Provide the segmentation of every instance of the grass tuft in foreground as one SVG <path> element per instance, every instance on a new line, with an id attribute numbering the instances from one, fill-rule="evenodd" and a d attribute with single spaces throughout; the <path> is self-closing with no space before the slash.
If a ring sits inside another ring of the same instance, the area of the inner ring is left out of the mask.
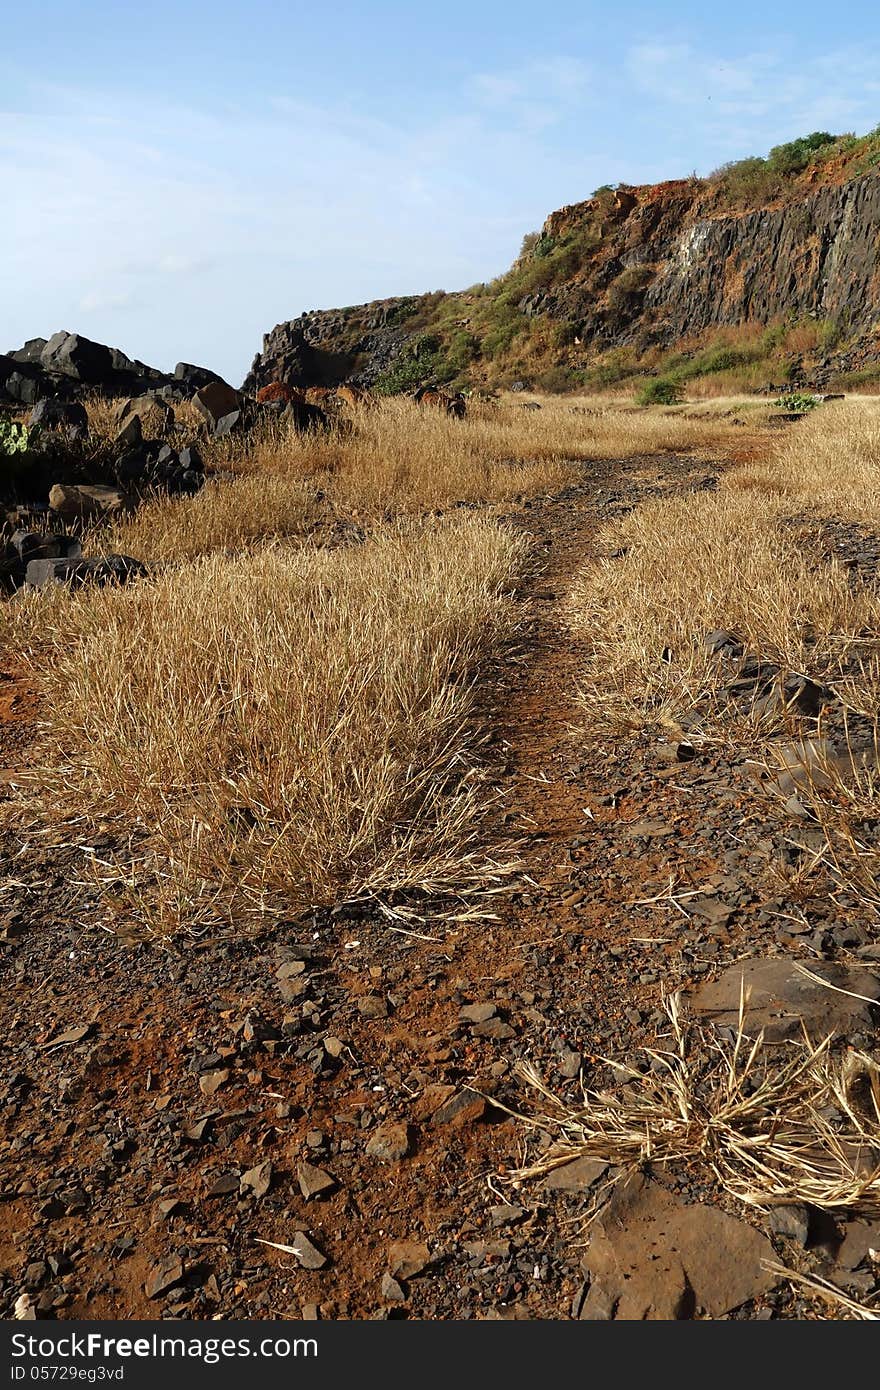
<path id="1" fill-rule="evenodd" d="M 576 1106 L 553 1095 L 529 1063 L 517 1066 L 519 1075 L 540 1099 L 537 1108 L 523 1117 L 529 1126 L 554 1136 L 550 1149 L 512 1174 L 517 1183 L 536 1178 L 578 1157 L 588 1156 L 620 1166 L 622 1174 L 645 1163 L 703 1169 L 719 1187 L 745 1205 L 761 1209 L 803 1201 L 828 1211 L 858 1213 L 870 1219 L 880 1215 L 880 1069 L 874 1059 L 853 1049 L 834 1051 L 830 1040 L 771 1046 L 744 1034 L 742 1009 L 737 1034 L 730 1042 L 682 1018 L 679 995 L 665 999 L 670 1031 L 666 1047 L 645 1050 L 650 1066 L 646 1073 L 614 1061 L 617 1086 L 603 1090 L 584 1085 L 582 1103 Z"/>
<path id="2" fill-rule="evenodd" d="M 522 547 L 511 532 L 486 518 L 464 515 L 450 522 L 400 523 L 379 530 L 363 544 L 326 551 L 271 548 L 231 559 L 216 553 L 127 588 L 29 595 L 19 606 L 13 635 L 28 648 L 45 693 L 45 728 L 55 773 L 91 812 L 149 830 L 166 903 L 183 902 L 197 919 L 199 902 L 215 914 L 219 902 L 278 900 L 298 906 L 405 890 L 466 893 L 493 886 L 506 873 L 504 861 L 481 847 L 477 831 L 485 814 L 478 731 L 473 716 L 475 678 L 482 661 L 512 632 L 517 616 L 505 589 Z"/>

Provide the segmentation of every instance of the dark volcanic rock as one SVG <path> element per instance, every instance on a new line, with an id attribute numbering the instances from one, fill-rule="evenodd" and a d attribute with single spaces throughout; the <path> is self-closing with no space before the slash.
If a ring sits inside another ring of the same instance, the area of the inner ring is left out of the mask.
<path id="1" fill-rule="evenodd" d="M 42 559 L 31 560 L 26 567 L 25 582 L 31 587 L 37 588 L 57 584 L 67 584 L 73 587 L 86 583 L 104 584 L 109 583 L 125 583 L 135 578 L 145 576 L 147 572 L 145 567 L 140 561 L 124 555 L 113 554 L 102 557 Z"/>
<path id="2" fill-rule="evenodd" d="M 762 1268 L 762 1262 L 772 1260 L 774 1253 L 768 1239 L 746 1223 L 704 1205 L 685 1205 L 660 1186 L 637 1174 L 619 1185 L 610 1203 L 591 1227 L 590 1245 L 585 1262 L 593 1280 L 581 1315 L 584 1320 L 614 1318 L 618 1320 L 663 1320 L 691 1318 L 701 1311 L 716 1319 L 772 1288 L 778 1280 Z"/>
<path id="3" fill-rule="evenodd" d="M 810 1036 L 818 1040 L 832 1032 L 846 1036 L 873 1029 L 880 1014 L 880 976 L 865 970 L 853 970 L 811 959 L 802 963 L 812 976 L 822 977 L 823 984 L 803 973 L 796 962 L 788 959 L 743 960 L 730 967 L 717 979 L 699 989 L 693 999 L 694 1009 L 720 1027 L 735 1029 L 738 1023 L 741 997 L 745 997 L 744 1026 L 751 1034 L 763 1029 L 768 1042 L 802 1037 L 804 1025 Z"/>
<path id="4" fill-rule="evenodd" d="M 183 362 L 178 362 L 174 371 L 174 379 L 182 384 L 189 392 L 193 392 L 213 382 L 218 382 L 225 384 L 220 376 L 206 368 Z"/>
<path id="5" fill-rule="evenodd" d="M 84 406 L 78 402 L 47 398 L 43 398 L 36 404 L 29 417 L 28 424 L 30 429 L 42 431 L 48 430 L 61 431 L 70 439 L 84 439 L 88 433 L 88 417 Z"/>
<path id="6" fill-rule="evenodd" d="M 114 373 L 114 360 L 110 348 L 74 333 L 62 330 L 48 340 L 40 355 L 40 363 L 47 372 L 73 378 L 80 382 L 95 386 L 105 384 Z M 126 367 L 134 371 L 134 364 L 125 359 Z"/>
<path id="7" fill-rule="evenodd" d="M 0 356 L 0 396 L 22 404 L 33 404 L 45 397 L 70 399 L 94 390 L 110 395 L 130 397 L 156 392 L 178 400 L 188 399 L 196 388 L 221 379 L 208 369 L 180 363 L 172 375 L 130 358 L 119 349 L 95 342 L 81 335 L 62 330 L 47 340 L 40 338 L 30 340 L 21 348 Z"/>
<path id="8" fill-rule="evenodd" d="M 343 310 L 313 311 L 276 327 L 263 338 L 262 350 L 256 357 L 241 389 L 249 394 L 277 382 L 292 387 L 315 385 L 337 386 L 345 382 L 366 387 L 372 386 L 380 374 L 394 362 L 413 336 L 405 324 L 427 297 L 398 298 L 372 302 Z"/>

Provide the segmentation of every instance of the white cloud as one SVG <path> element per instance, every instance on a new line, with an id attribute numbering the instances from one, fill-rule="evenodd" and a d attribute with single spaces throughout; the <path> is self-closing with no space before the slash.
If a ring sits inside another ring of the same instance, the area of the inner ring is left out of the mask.
<path id="1" fill-rule="evenodd" d="M 116 292 L 104 289 L 99 289 L 83 295 L 79 302 L 79 308 L 85 312 L 92 312 L 102 310 L 116 310 L 130 307 L 133 302 L 133 297 L 130 291 L 122 290 Z"/>
<path id="2" fill-rule="evenodd" d="M 795 57 L 783 42 L 737 56 L 720 56 L 686 43 L 645 42 L 633 46 L 626 56 L 626 70 L 636 90 L 670 107 L 698 111 L 715 138 L 725 139 L 732 146 L 770 131 L 772 140 L 791 138 L 826 125 L 834 133 L 872 126 L 880 115 L 878 70 L 880 66 L 880 45 L 868 42 L 858 47 L 842 46 L 819 54 Z"/>
<path id="3" fill-rule="evenodd" d="M 553 56 L 533 60 L 519 67 L 503 71 L 490 71 L 474 74 L 469 83 L 470 93 L 478 106 L 530 130 L 540 130 L 560 120 L 590 97 L 595 83 L 593 67 L 581 59 L 563 56 Z"/>
<path id="4" fill-rule="evenodd" d="M 586 73 L 566 59 L 547 59 L 523 71 L 517 118 L 469 90 L 450 117 L 398 123 L 367 119 L 343 106 L 325 109 L 269 93 L 261 107 L 176 108 L 158 97 L 42 87 L 28 98 L 29 113 L 0 115 L 0 181 L 17 189 L 11 216 L 0 221 L 0 261 L 8 273 L 0 351 L 65 324 L 162 367 L 181 359 L 203 362 L 239 381 L 265 330 L 302 310 L 433 288 L 455 288 L 495 274 L 513 259 L 524 231 L 572 195 L 607 176 L 600 160 L 548 150 L 539 133 L 560 103 L 578 101 Z M 552 107 L 542 111 L 538 97 L 553 92 Z"/>

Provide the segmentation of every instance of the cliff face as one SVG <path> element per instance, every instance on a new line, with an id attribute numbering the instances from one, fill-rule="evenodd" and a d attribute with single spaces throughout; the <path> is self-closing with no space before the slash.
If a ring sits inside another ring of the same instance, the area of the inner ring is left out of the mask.
<path id="1" fill-rule="evenodd" d="M 771 205 L 738 209 L 725 207 L 717 185 L 694 179 L 641 188 L 620 188 L 552 213 L 540 234 L 507 275 L 488 285 L 460 294 L 384 301 L 351 309 L 306 314 L 268 334 L 246 385 L 254 387 L 275 379 L 330 383 L 347 379 L 380 384 L 429 334 L 428 376 L 447 360 L 443 352 L 466 337 L 470 359 L 462 366 L 462 348 L 455 359 L 457 376 L 479 380 L 489 362 L 507 353 L 512 359 L 525 334 L 541 340 L 543 353 L 570 362 L 573 343 L 583 360 L 624 345 L 639 353 L 674 346 L 724 328 L 814 320 L 831 321 L 864 358 L 878 351 L 873 331 L 880 320 L 880 175 L 871 172 L 836 182 L 802 179 Z"/>
<path id="2" fill-rule="evenodd" d="M 809 316 L 844 321 L 853 329 L 868 329 L 880 315 L 880 178 L 871 175 L 841 186 L 824 187 L 784 206 L 724 215 L 713 210 L 700 195 L 689 199 L 677 190 L 634 203 L 609 243 L 611 268 L 646 266 L 652 274 L 632 325 L 667 345 L 715 326 L 754 322 L 764 326 L 778 319 Z M 582 312 L 589 337 L 600 288 L 589 275 L 545 305 L 550 313 Z"/>

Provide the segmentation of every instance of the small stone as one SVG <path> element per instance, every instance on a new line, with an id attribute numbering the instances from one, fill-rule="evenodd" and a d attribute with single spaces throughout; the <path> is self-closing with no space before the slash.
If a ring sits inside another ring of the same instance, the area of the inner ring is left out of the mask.
<path id="1" fill-rule="evenodd" d="M 175 1255 L 169 1254 L 158 1261 L 151 1269 L 145 1285 L 146 1296 L 150 1299 L 156 1298 L 181 1282 L 184 1276 L 184 1267 L 180 1259 Z"/>
<path id="2" fill-rule="evenodd" d="M 306 1162 L 298 1164 L 297 1173 L 298 1182 L 304 1198 L 308 1200 L 319 1195 L 330 1191 L 337 1186 L 335 1178 L 325 1170 Z"/>
<path id="3" fill-rule="evenodd" d="M 428 1246 L 424 1243 L 409 1241 L 399 1241 L 391 1244 L 388 1249 L 388 1263 L 391 1274 L 396 1278 L 405 1281 L 416 1277 L 423 1272 L 430 1262 Z"/>
<path id="4" fill-rule="evenodd" d="M 515 1029 L 499 1017 L 493 1017 L 486 1021 L 472 1026 L 472 1032 L 473 1036 L 499 1041 L 511 1039 L 515 1036 Z"/>
<path id="5" fill-rule="evenodd" d="M 227 1069 L 217 1069 L 203 1074 L 199 1079 L 199 1086 L 202 1093 L 208 1096 L 212 1096 L 228 1082 L 231 1072 Z"/>
<path id="6" fill-rule="evenodd" d="M 267 1194 L 272 1182 L 273 1168 L 270 1159 L 265 1161 L 242 1174 L 240 1181 L 241 1190 L 243 1194 L 249 1191 L 257 1200 Z"/>
<path id="7" fill-rule="evenodd" d="M 499 1204 L 489 1208 L 489 1215 L 492 1226 L 499 1227 L 518 1224 L 526 1214 L 525 1209 L 515 1204 Z"/>
<path id="8" fill-rule="evenodd" d="M 240 1176 L 235 1173 L 228 1173 L 220 1176 L 208 1185 L 206 1192 L 207 1198 L 212 1198 L 229 1195 L 238 1192 L 240 1184 Z"/>
<path id="9" fill-rule="evenodd" d="M 280 981 L 288 980 L 305 972 L 306 968 L 306 963 L 302 960 L 294 960 L 281 965 L 276 971 L 276 978 Z"/>
<path id="10" fill-rule="evenodd" d="M 328 1262 L 327 1257 L 308 1238 L 304 1233 L 298 1232 L 292 1239 L 290 1243 L 302 1268 L 313 1270 L 318 1270 L 324 1268 Z"/>
<path id="11" fill-rule="evenodd" d="M 212 1117 L 206 1116 L 191 1126 L 184 1129 L 184 1137 L 192 1142 L 202 1142 L 205 1138 L 208 1131 L 212 1124 Z"/>
<path id="12" fill-rule="evenodd" d="M 559 1065 L 559 1070 L 564 1077 L 571 1079 L 576 1078 L 579 1074 L 582 1063 L 582 1058 L 579 1052 L 566 1049 L 560 1056 Z"/>
<path id="13" fill-rule="evenodd" d="M 552 1191 L 580 1193 L 587 1191 L 606 1174 L 609 1166 L 607 1162 L 587 1156 L 582 1156 L 554 1169 L 547 1174 L 544 1180 L 544 1187 Z"/>
<path id="14" fill-rule="evenodd" d="M 463 1021 L 478 1024 L 486 1022 L 496 1016 L 497 1012 L 496 1005 L 489 1003 L 476 1003 L 460 1007 L 459 1014 L 459 1019 Z"/>
<path id="15" fill-rule="evenodd" d="M 844 1238 L 837 1255 L 837 1262 L 842 1269 L 850 1271 L 855 1269 L 866 1260 L 870 1260 L 872 1251 L 880 1251 L 880 1222 L 870 1223 L 855 1221 L 845 1227 Z"/>
<path id="16" fill-rule="evenodd" d="M 361 997 L 358 1001 L 358 1010 L 363 1017 L 369 1019 L 383 1019 L 388 1017 L 389 1010 L 387 1001 L 383 996 L 370 994 Z"/>
<path id="17" fill-rule="evenodd" d="M 460 1091 L 438 1108 L 431 1117 L 430 1124 L 432 1128 L 453 1123 L 458 1127 L 482 1119 L 486 1110 L 486 1101 L 482 1096 L 471 1090 L 465 1089 Z"/>
<path id="18" fill-rule="evenodd" d="M 455 1095 L 455 1086 L 445 1083 L 430 1083 L 413 1103 L 412 1110 L 413 1118 L 420 1121 L 430 1118 L 440 1108 Z"/>
<path id="19" fill-rule="evenodd" d="M 379 1127 L 366 1146 L 366 1152 L 370 1156 L 384 1162 L 396 1162 L 406 1157 L 410 1150 L 410 1141 L 409 1126 L 404 1123 L 388 1122 Z"/>
<path id="20" fill-rule="evenodd" d="M 768 1223 L 771 1231 L 775 1234 L 791 1238 L 804 1247 L 807 1243 L 810 1225 L 810 1216 L 808 1208 L 801 1204 L 790 1204 L 777 1207 L 771 1210 L 768 1217 Z"/>
<path id="21" fill-rule="evenodd" d="M 402 1286 L 389 1272 L 383 1274 L 381 1282 L 381 1294 L 386 1301 L 400 1303 L 404 1302 L 407 1296 Z"/>

